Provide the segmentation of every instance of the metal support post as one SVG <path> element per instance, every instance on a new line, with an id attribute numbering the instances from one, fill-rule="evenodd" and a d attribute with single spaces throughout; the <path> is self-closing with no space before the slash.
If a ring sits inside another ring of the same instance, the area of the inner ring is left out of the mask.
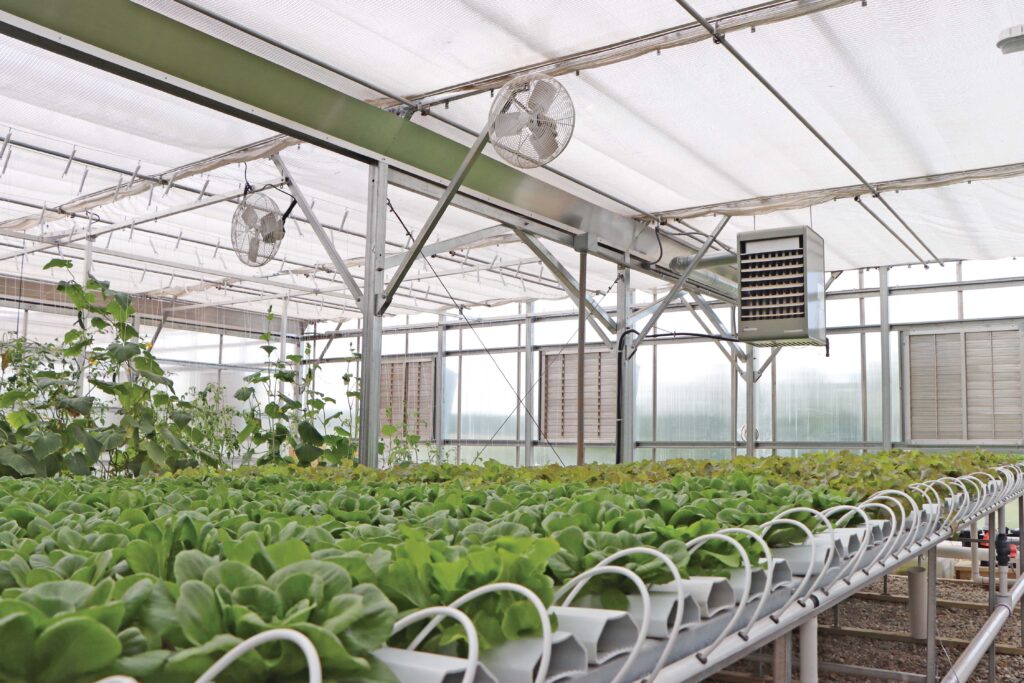
<path id="1" fill-rule="evenodd" d="M 274 154 L 271 158 L 282 175 L 297 205 L 309 223 L 336 270 L 341 276 L 357 304 L 362 301 L 362 292 L 355 279 L 338 252 L 333 242 L 319 221 L 303 193 L 292 176 L 280 155 Z"/>
<path id="2" fill-rule="evenodd" d="M 997 525 L 996 514 L 992 512 L 988 517 L 988 605 L 990 615 L 996 608 L 996 597 L 995 584 L 996 574 L 995 568 L 996 564 L 995 531 Z M 988 650 L 988 666 L 987 679 L 988 683 L 995 683 L 996 667 L 996 648 L 994 639 Z"/>
<path id="3" fill-rule="evenodd" d="M 535 378 L 534 320 L 533 316 L 534 310 L 533 302 L 527 303 L 524 337 L 524 352 L 525 356 L 524 371 L 524 377 L 525 391 L 524 395 L 525 417 L 523 433 L 524 443 L 524 465 L 530 467 L 534 465 L 534 443 L 536 439 L 534 410 L 535 398 L 534 388 L 536 383 Z"/>
<path id="4" fill-rule="evenodd" d="M 747 344 L 747 360 L 745 366 L 745 386 L 746 390 L 745 403 L 746 414 L 745 418 L 746 456 L 755 457 L 757 436 L 756 421 L 756 381 L 754 368 L 756 359 L 753 346 Z"/>
<path id="5" fill-rule="evenodd" d="M 629 268 L 620 266 L 618 270 L 619 280 L 617 288 L 617 312 L 616 319 L 618 323 L 617 343 L 617 382 L 618 388 L 616 406 L 616 462 L 621 463 L 634 461 L 635 429 L 636 376 L 636 365 L 629 330 L 628 317 L 632 304 L 632 294 Z"/>
<path id="6" fill-rule="evenodd" d="M 92 274 L 93 248 L 94 238 L 90 236 L 85 241 L 82 277 L 82 286 L 85 287 L 91 278 Z M 85 396 L 87 392 L 88 374 L 85 355 L 83 353 L 79 358 L 81 369 L 78 391 L 78 396 Z"/>
<path id="7" fill-rule="evenodd" d="M 980 571 L 979 543 L 977 542 L 978 536 L 978 527 L 977 520 L 972 520 L 970 526 L 970 530 L 972 542 L 970 547 L 971 565 L 971 578 L 972 582 L 980 583 L 982 579 Z"/>
<path id="8" fill-rule="evenodd" d="M 447 333 L 443 323 L 446 315 L 442 313 L 438 317 L 438 333 L 437 350 L 435 358 L 434 393 L 433 437 L 441 464 L 445 462 L 444 453 L 444 443 L 446 414 L 444 397 L 445 389 L 446 338 Z"/>
<path id="9" fill-rule="evenodd" d="M 1022 573 L 1021 568 L 1024 561 L 1024 495 L 1017 500 L 1018 510 L 1018 551 L 1016 561 L 1016 581 L 1022 581 Z M 1019 614 L 1020 628 L 1020 639 L 1021 647 L 1024 648 L 1024 608 L 1022 608 Z"/>
<path id="10" fill-rule="evenodd" d="M 928 608 L 927 603 L 927 593 L 928 579 L 925 568 L 916 565 L 907 571 L 908 587 L 908 607 L 910 622 L 910 636 L 919 639 L 926 639 L 928 630 L 927 619 Z"/>
<path id="11" fill-rule="evenodd" d="M 737 352 L 734 346 L 730 356 L 730 430 L 731 456 L 735 458 L 737 454 L 738 430 L 738 373 Z"/>
<path id="12" fill-rule="evenodd" d="M 362 305 L 361 373 L 359 424 L 359 463 L 376 469 L 380 426 L 379 417 L 381 345 L 382 339 L 382 316 L 380 312 L 379 301 L 383 288 L 383 266 L 386 230 L 388 164 L 382 160 L 369 166 L 367 225 L 364 268 L 364 294 Z"/>
<path id="13" fill-rule="evenodd" d="M 581 250 L 579 264 L 578 328 L 577 333 L 577 458 L 576 464 L 581 467 L 585 462 L 585 409 L 584 405 L 585 397 L 585 345 L 587 308 L 585 299 L 586 295 L 587 265 L 587 254 L 586 250 Z"/>
<path id="14" fill-rule="evenodd" d="M 927 560 L 927 612 L 926 616 L 927 626 L 926 638 L 927 642 L 927 648 L 926 683 L 935 683 L 937 674 L 937 548 L 933 547 L 928 551 Z"/>
<path id="15" fill-rule="evenodd" d="M 792 632 L 788 632 L 774 640 L 773 653 L 773 673 L 772 677 L 773 683 L 792 683 Z"/>
<path id="16" fill-rule="evenodd" d="M 287 331 L 289 320 L 289 297 L 285 296 L 282 300 L 282 310 L 279 319 L 279 350 L 278 361 L 284 364 L 287 354 Z"/>
<path id="17" fill-rule="evenodd" d="M 892 406 L 891 383 L 890 348 L 888 267 L 879 267 L 879 297 L 880 319 L 881 355 L 881 378 L 882 444 L 883 450 L 891 450 L 893 445 L 892 428 Z"/>
<path id="18" fill-rule="evenodd" d="M 799 683 L 818 683 L 818 624 L 817 617 L 813 617 L 801 625 L 799 629 L 800 658 L 799 665 Z"/>

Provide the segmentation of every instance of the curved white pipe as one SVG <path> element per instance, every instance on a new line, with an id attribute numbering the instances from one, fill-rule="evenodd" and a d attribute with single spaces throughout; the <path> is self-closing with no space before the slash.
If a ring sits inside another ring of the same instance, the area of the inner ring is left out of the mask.
<path id="1" fill-rule="evenodd" d="M 298 646 L 305 657 L 309 673 L 309 683 L 322 683 L 322 670 L 317 650 L 309 638 L 300 632 L 292 629 L 272 629 L 257 634 L 238 644 L 222 656 L 201 676 L 197 679 L 195 683 L 213 683 L 216 677 L 229 667 L 236 660 L 244 654 L 264 644 L 278 640 L 283 640 L 291 642 Z"/>
<path id="2" fill-rule="evenodd" d="M 622 667 L 610 683 L 621 683 L 624 678 L 640 653 L 640 645 L 646 640 L 650 622 L 650 596 L 645 584 L 636 573 L 626 568 L 614 565 L 596 566 L 579 574 L 564 585 L 555 593 L 554 600 L 555 604 L 578 584 L 587 582 L 595 576 L 603 574 L 615 574 L 625 577 L 636 585 L 640 594 L 643 614 L 642 621 L 638 633 L 636 644 L 623 663 Z"/>
<path id="3" fill-rule="evenodd" d="M 505 591 L 519 594 L 526 598 L 533 606 L 537 612 L 540 620 L 542 635 L 542 653 L 535 678 L 535 683 L 542 683 L 546 680 L 550 664 L 552 648 L 552 635 L 550 618 L 546 607 L 537 595 L 529 589 L 521 585 L 509 582 L 498 582 L 476 588 L 466 593 L 450 603 L 448 607 L 457 609 L 476 598 L 492 593 Z M 445 615 L 439 615 L 432 618 L 430 622 L 420 631 L 407 648 L 413 650 L 420 646 L 433 630 L 443 619 Z"/>
<path id="4" fill-rule="evenodd" d="M 739 553 L 744 564 L 744 585 L 739 608 L 735 612 L 725 628 L 712 643 L 702 652 L 697 652 L 696 657 L 702 664 L 706 664 L 709 655 L 733 630 L 742 612 L 742 607 L 748 602 L 751 585 L 752 573 L 749 557 L 742 545 L 736 539 L 721 533 L 711 533 L 694 538 L 686 543 L 686 547 L 691 553 L 698 549 L 711 540 L 720 540 L 728 543 L 736 548 Z"/>
<path id="5" fill-rule="evenodd" d="M 811 552 L 810 566 L 813 567 L 816 561 L 817 547 L 814 543 L 814 534 L 806 525 L 799 521 L 786 518 L 777 518 L 761 524 L 761 528 L 762 534 L 774 526 L 783 525 L 787 525 L 794 526 L 801 530 L 805 533 Z M 780 614 L 786 610 L 794 601 L 798 601 L 802 607 L 805 603 L 802 596 L 808 594 L 808 582 L 812 579 L 813 575 L 809 570 L 804 576 L 800 584 L 783 606 L 774 614 Z"/>
<path id="6" fill-rule="evenodd" d="M 720 529 L 718 533 L 729 534 L 742 534 L 751 538 L 761 546 L 765 556 L 767 565 L 765 590 L 759 600 L 758 605 L 745 627 L 738 632 L 741 638 L 746 639 L 751 626 L 759 617 L 772 591 L 772 582 L 774 571 L 773 557 L 769 546 L 763 537 L 748 529 L 735 527 Z"/>
<path id="7" fill-rule="evenodd" d="M 658 550 L 641 546 L 637 546 L 618 551 L 598 562 L 597 567 L 609 566 L 618 559 L 636 554 L 648 555 L 660 560 L 669 570 L 672 575 L 676 590 L 677 605 L 674 622 L 671 631 L 661 655 L 647 678 L 652 681 L 664 666 L 667 659 L 671 652 L 678 637 L 682 624 L 685 595 L 682 582 L 682 577 L 676 564 L 665 554 Z M 577 596 L 584 586 L 584 582 L 580 582 L 569 592 L 565 599 L 565 603 L 571 603 Z"/>
<path id="8" fill-rule="evenodd" d="M 439 616 L 444 617 L 449 617 L 458 621 L 465 631 L 467 636 L 467 664 L 461 683 L 473 683 L 479 666 L 479 638 L 472 620 L 463 612 L 455 608 L 443 606 L 436 606 L 422 609 L 402 617 L 394 623 L 391 635 L 393 636 L 410 625 L 427 618 Z"/>
<path id="9" fill-rule="evenodd" d="M 825 510 L 823 514 L 829 518 L 837 512 L 846 512 L 839 520 L 838 524 L 843 524 L 854 514 L 859 514 L 863 521 L 863 533 L 860 539 L 860 546 L 857 553 L 849 564 L 849 571 L 848 575 L 845 568 L 836 580 L 843 580 L 848 586 L 850 583 L 850 578 L 855 572 L 867 550 L 870 539 L 870 534 L 869 517 L 863 510 L 855 506 L 842 504 L 834 506 Z"/>
<path id="10" fill-rule="evenodd" d="M 829 544 L 823 562 L 822 570 L 810 587 L 804 597 L 811 595 L 814 591 L 820 589 L 820 585 L 827 573 L 828 566 L 836 547 L 836 539 L 834 529 L 829 519 L 819 511 L 812 508 L 802 506 L 788 509 L 776 515 L 776 519 L 780 518 L 784 518 L 793 513 L 802 512 L 809 513 L 816 517 L 826 526 L 829 537 Z"/>

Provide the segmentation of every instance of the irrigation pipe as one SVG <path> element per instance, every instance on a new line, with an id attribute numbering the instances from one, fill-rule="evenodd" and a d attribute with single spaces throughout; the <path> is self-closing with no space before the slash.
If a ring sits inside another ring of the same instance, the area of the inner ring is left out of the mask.
<path id="1" fill-rule="evenodd" d="M 309 638 L 300 632 L 292 629 L 272 629 L 253 636 L 233 647 L 213 664 L 204 674 L 197 679 L 195 683 L 213 683 L 216 677 L 224 671 L 241 656 L 262 645 L 275 641 L 282 640 L 292 642 L 302 651 L 307 663 L 309 683 L 322 683 L 322 672 L 320 660 L 316 648 Z"/>
<path id="2" fill-rule="evenodd" d="M 467 664 L 462 679 L 462 683 L 473 683 L 479 666 L 479 638 L 472 620 L 463 612 L 455 608 L 444 606 L 436 606 L 422 609 L 408 615 L 395 622 L 392 629 L 392 636 L 408 627 L 412 624 L 430 617 L 440 616 L 453 618 L 461 624 L 466 633 L 468 654 L 466 658 Z"/>
<path id="3" fill-rule="evenodd" d="M 740 555 L 744 565 L 744 585 L 738 607 L 727 625 L 714 641 L 701 652 L 696 653 L 697 660 L 705 664 L 709 656 L 727 636 L 731 634 L 749 598 L 752 578 L 752 571 L 750 559 L 744 548 L 736 539 L 721 533 L 710 533 L 698 537 L 686 543 L 687 550 L 693 553 L 709 541 L 714 540 L 720 540 L 728 543 L 736 548 Z"/>

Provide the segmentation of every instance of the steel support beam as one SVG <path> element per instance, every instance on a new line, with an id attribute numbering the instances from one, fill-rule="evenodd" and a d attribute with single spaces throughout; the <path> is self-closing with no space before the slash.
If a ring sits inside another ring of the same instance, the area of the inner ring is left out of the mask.
<path id="1" fill-rule="evenodd" d="M 551 252 L 533 235 L 522 230 L 516 229 L 516 233 L 519 237 L 541 261 L 562 285 L 569 297 L 574 300 L 580 300 L 580 285 Z M 614 333 L 617 331 L 617 324 L 600 305 L 595 302 L 591 296 L 585 294 L 582 298 L 593 317 L 600 321 L 607 331 Z"/>
<path id="2" fill-rule="evenodd" d="M 881 385 L 881 418 L 883 450 L 891 450 L 893 445 L 892 426 L 891 357 L 890 344 L 888 278 L 888 267 L 880 267 L 879 274 L 880 343 Z"/>
<path id="3" fill-rule="evenodd" d="M 535 428 L 537 421 L 533 413 L 535 402 L 535 388 L 538 382 L 535 378 L 534 317 L 534 303 L 530 301 L 527 305 L 524 327 L 524 383 L 525 389 L 523 401 L 525 416 L 523 433 L 524 445 L 524 465 L 531 468 L 534 464 L 534 443 L 537 437 Z"/>
<path id="4" fill-rule="evenodd" d="M 643 328 L 638 334 L 635 343 L 637 347 L 641 344 L 669 304 L 679 295 L 691 274 L 697 267 L 699 263 L 731 218 L 725 215 L 719 222 L 711 234 L 703 243 L 696 253 L 685 265 L 681 273 L 667 294 L 663 297 Z"/>
<path id="5" fill-rule="evenodd" d="M 835 158 L 855 176 L 862 184 L 901 224 L 907 231 L 929 254 L 932 258 L 941 264 L 942 261 L 879 193 L 877 189 L 793 106 L 734 46 L 728 40 L 722 31 L 711 24 L 686 0 L 675 0 L 679 5 L 704 28 L 717 44 L 721 45 L 805 127 Z"/>
<path id="6" fill-rule="evenodd" d="M 355 279 L 338 252 L 334 244 L 313 211 L 311 206 L 281 157 L 279 154 L 274 154 L 271 158 L 284 179 L 293 197 L 328 256 L 336 271 L 342 278 L 356 303 L 360 303 L 363 296 L 361 289 Z"/>
<path id="7" fill-rule="evenodd" d="M 577 323 L 577 374 L 576 378 L 577 426 L 576 463 L 578 467 L 585 464 L 586 441 L 585 422 L 586 413 L 585 408 L 586 389 L 585 375 L 586 343 L 587 297 L 586 290 L 587 268 L 587 249 L 579 249 L 579 284 L 577 295 L 578 318 Z"/>
<path id="8" fill-rule="evenodd" d="M 506 225 L 496 225 L 477 230 L 454 237 L 438 241 L 425 245 L 421 251 L 421 255 L 428 258 L 438 254 L 449 253 L 466 249 L 493 246 L 520 241 Z M 391 254 L 385 257 L 385 268 L 392 268 L 398 266 L 403 260 L 408 252 L 396 254 Z"/>
<path id="9" fill-rule="evenodd" d="M 92 239 L 104 235 L 173 216 L 234 199 L 244 194 L 243 190 L 211 196 L 198 201 L 173 207 L 90 231 L 72 230 L 50 235 L 37 236 L 11 229 L 0 229 L 0 234 L 17 239 L 28 239 L 42 244 L 26 248 L 0 256 L 0 261 L 6 260 L 58 246 L 63 246 L 89 238 Z M 275 181 L 267 186 L 279 186 L 284 181 Z"/>
<path id="10" fill-rule="evenodd" d="M 616 463 L 634 462 L 636 385 L 636 362 L 633 356 L 628 314 L 632 307 L 633 293 L 630 280 L 630 268 L 621 266 L 618 272 L 619 278 L 617 289 L 617 311 L 616 318 L 619 323 L 617 333 L 617 383 L 618 389 L 616 397 Z"/>
<path id="11" fill-rule="evenodd" d="M 756 420 L 756 382 L 754 369 L 756 362 L 755 350 L 753 346 L 748 344 L 746 348 L 747 358 L 744 371 L 745 391 L 745 440 L 746 455 L 752 458 L 755 454 L 757 437 Z"/>
<path id="12" fill-rule="evenodd" d="M 467 152 L 436 203 L 410 249 L 404 255 L 402 260 L 387 286 L 378 310 L 381 315 L 387 310 L 413 263 L 420 255 L 424 247 L 460 188 L 467 178 L 471 170 L 481 154 L 489 138 L 489 131 L 494 115 L 488 117 L 487 123 Z M 492 111 L 497 112 L 501 107 L 495 107 Z"/>
<path id="13" fill-rule="evenodd" d="M 379 406 L 380 400 L 382 317 L 378 312 L 380 299 L 384 286 L 384 272 L 383 267 L 386 225 L 388 174 L 388 163 L 381 161 L 369 167 L 367 226 L 365 249 L 365 289 L 362 305 L 362 326 L 360 408 L 359 413 L 359 464 L 374 468 L 378 467 L 378 446 L 380 434 Z"/>
<path id="14" fill-rule="evenodd" d="M 695 302 L 701 310 L 708 318 L 717 331 L 719 335 L 726 336 L 732 336 L 726 328 L 717 314 L 714 310 L 701 295 L 694 295 Z M 742 351 L 737 343 L 729 341 L 728 343 L 732 348 L 738 360 L 742 362 L 746 362 L 747 358 L 746 354 Z"/>
<path id="15" fill-rule="evenodd" d="M 257 124 L 369 163 L 381 158 L 429 180 L 452 178 L 468 151 L 464 145 L 399 116 L 386 112 L 237 45 L 192 27 L 129 0 L 107 0 L 102 3 L 81 3 L 74 0 L 51 0 L 45 3 L 26 3 L 19 0 L 0 0 L 0 29 L 2 33 Z M 464 186 L 524 215 L 533 215 L 597 235 L 606 248 L 621 255 L 629 252 L 648 262 L 659 260 L 665 268 L 673 256 L 684 255 L 690 251 L 671 240 L 660 240 L 651 227 L 608 210 L 484 155 L 467 175 Z"/>

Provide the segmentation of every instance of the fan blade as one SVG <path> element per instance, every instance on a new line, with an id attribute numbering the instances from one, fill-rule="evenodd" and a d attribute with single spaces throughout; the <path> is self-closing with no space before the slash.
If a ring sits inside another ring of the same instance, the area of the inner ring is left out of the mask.
<path id="1" fill-rule="evenodd" d="M 496 137 L 502 137 L 518 135 L 523 128 L 529 123 L 529 115 L 524 112 L 505 112 L 499 114 L 495 119 L 493 126 L 493 132 Z"/>
<path id="2" fill-rule="evenodd" d="M 528 105 L 530 112 L 536 114 L 547 113 L 558 93 L 556 86 L 544 80 L 535 83 L 534 87 L 529 99 Z"/>
<path id="3" fill-rule="evenodd" d="M 531 135 L 530 140 L 539 157 L 542 164 L 546 163 L 551 160 L 558 150 L 558 142 L 556 132 L 554 126 L 535 126 L 531 127 Z"/>
<path id="4" fill-rule="evenodd" d="M 247 205 L 243 210 L 240 217 L 245 226 L 251 229 L 256 225 L 259 219 L 258 213 L 251 205 Z"/>
<path id="5" fill-rule="evenodd" d="M 284 237 L 284 227 L 283 222 L 278 214 L 272 212 L 265 215 L 260 222 L 259 231 L 259 235 L 264 242 L 280 242 Z"/>
<path id="6" fill-rule="evenodd" d="M 259 251 L 260 243 L 258 238 L 253 234 L 250 238 L 248 250 L 248 258 L 250 264 L 256 264 L 259 260 Z"/>

